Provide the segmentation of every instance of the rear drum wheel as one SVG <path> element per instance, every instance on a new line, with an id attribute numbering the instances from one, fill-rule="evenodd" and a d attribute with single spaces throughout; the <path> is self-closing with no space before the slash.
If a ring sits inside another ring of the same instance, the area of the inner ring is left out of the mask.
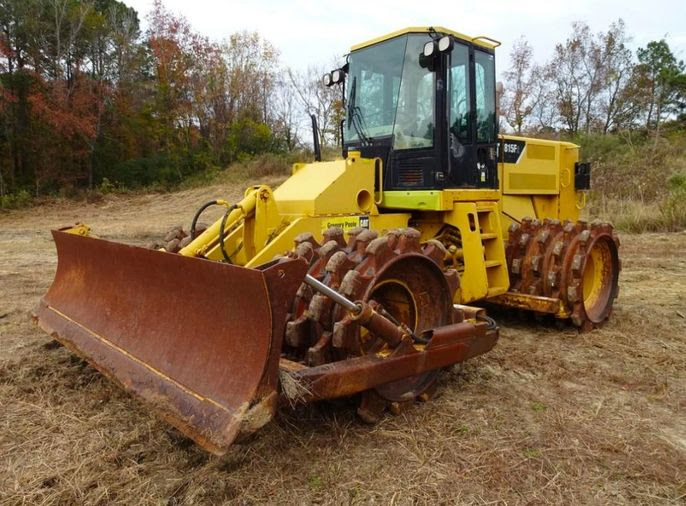
<path id="1" fill-rule="evenodd" d="M 587 256 L 586 264 L 583 277 L 583 298 L 585 311 L 590 321 L 597 324 L 605 319 L 612 303 L 611 296 L 617 283 L 617 276 L 616 263 L 613 259 L 616 255 L 614 244 L 604 238 L 595 243 Z"/>
<path id="2" fill-rule="evenodd" d="M 561 299 L 561 311 L 556 318 L 568 319 L 581 330 L 586 331 L 602 325 L 610 316 L 614 300 L 618 294 L 618 279 L 621 266 L 618 255 L 619 240 L 611 224 L 595 221 L 589 225 L 583 221 L 561 223 L 557 220 L 547 219 L 541 222 L 526 217 L 520 225 L 515 223 L 510 227 L 507 250 L 508 269 L 510 274 L 510 290 L 530 295 Z"/>
<path id="3" fill-rule="evenodd" d="M 593 224 L 587 234 L 588 238 L 587 244 L 580 244 L 576 249 L 570 270 L 571 280 L 567 290 L 567 299 L 572 308 L 571 318 L 573 323 L 584 330 L 590 330 L 595 327 L 600 326 L 607 320 L 611 313 L 614 301 L 618 293 L 618 280 L 620 268 L 616 238 L 613 238 L 612 231 L 604 224 Z"/>

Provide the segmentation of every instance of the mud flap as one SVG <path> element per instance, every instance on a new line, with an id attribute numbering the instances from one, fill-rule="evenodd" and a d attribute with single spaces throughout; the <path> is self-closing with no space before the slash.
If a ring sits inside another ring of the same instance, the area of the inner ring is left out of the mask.
<path id="1" fill-rule="evenodd" d="M 249 269 L 212 261 L 145 249 L 93 238 L 53 231 L 58 255 L 58 266 L 54 282 L 36 310 L 35 317 L 41 327 L 53 337 L 84 358 L 100 371 L 152 405 L 166 420 L 214 454 L 223 454 L 238 435 L 254 431 L 270 420 L 277 406 L 278 366 L 288 308 L 307 270 L 306 261 L 294 259 L 257 269 Z"/>

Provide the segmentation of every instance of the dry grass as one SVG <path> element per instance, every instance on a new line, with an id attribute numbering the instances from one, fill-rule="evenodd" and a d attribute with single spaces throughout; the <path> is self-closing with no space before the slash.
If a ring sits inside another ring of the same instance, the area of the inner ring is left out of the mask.
<path id="1" fill-rule="evenodd" d="M 612 222 L 617 230 L 634 234 L 648 232 L 664 232 L 681 231 L 686 229 L 686 188 L 679 193 L 668 194 L 661 202 L 645 202 L 633 199 L 614 199 L 597 196 L 590 201 L 583 214 L 587 217 L 601 216 L 608 217 Z"/>
<path id="2" fill-rule="evenodd" d="M 646 203 L 639 200 L 625 199 L 609 199 L 602 197 L 597 197 L 589 202 L 588 208 L 583 213 L 588 216 L 605 216 L 610 217 L 613 224 L 617 229 L 624 232 L 635 233 L 666 231 L 667 224 L 665 219 L 657 202 Z"/>
<path id="3" fill-rule="evenodd" d="M 587 211 L 590 216 L 603 216 L 609 218 L 619 230 L 631 233 L 656 232 L 672 232 L 686 229 L 686 131 L 676 129 L 668 130 L 663 137 L 657 138 L 643 131 L 625 132 L 619 134 L 582 136 L 575 140 L 581 143 L 581 157 L 592 164 L 592 184 Z"/>
<path id="4" fill-rule="evenodd" d="M 325 404 L 282 410 L 277 420 L 220 459 L 206 454 L 66 350 L 56 346 L 31 323 L 29 313 L 51 282 L 56 260 L 47 229 L 82 219 L 103 236 L 143 244 L 175 223 L 187 223 L 196 205 L 219 194 L 235 200 L 240 189 L 217 187 L 168 195 L 109 197 L 98 205 L 56 205 L 0 215 L 0 504 L 140 503 L 144 504 L 263 503 L 416 503 L 589 504 L 684 503 L 686 492 L 686 234 L 623 235 L 621 293 L 612 322 L 603 329 L 584 335 L 502 315 L 502 338 L 494 351 L 444 375 L 437 398 L 372 427 L 359 423 L 350 404 Z"/>

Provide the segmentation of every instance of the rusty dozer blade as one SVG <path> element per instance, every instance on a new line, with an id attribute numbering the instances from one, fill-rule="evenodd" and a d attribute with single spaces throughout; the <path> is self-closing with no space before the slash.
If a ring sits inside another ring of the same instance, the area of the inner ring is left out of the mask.
<path id="1" fill-rule="evenodd" d="M 41 300 L 35 316 L 40 326 L 56 339 L 87 360 L 99 370 L 154 406 L 166 420 L 212 453 L 222 454 L 238 435 L 252 432 L 271 420 L 277 406 L 278 368 L 287 310 L 307 270 L 306 262 L 295 259 L 257 269 L 251 269 L 60 232 L 52 231 L 58 254 L 58 267 L 53 285 Z"/>

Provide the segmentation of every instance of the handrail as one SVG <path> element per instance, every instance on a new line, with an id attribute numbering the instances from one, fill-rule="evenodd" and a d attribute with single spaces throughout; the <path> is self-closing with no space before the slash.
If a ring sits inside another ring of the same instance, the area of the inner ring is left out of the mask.
<path id="1" fill-rule="evenodd" d="M 484 40 L 493 44 L 494 48 L 502 45 L 502 43 L 490 37 L 482 35 L 471 38 L 472 42 L 479 40 Z"/>
<path id="2" fill-rule="evenodd" d="M 378 202 L 375 197 L 375 204 L 380 205 L 383 200 L 383 163 L 380 157 L 374 157 L 375 170 L 377 166 L 378 168 L 379 192 L 378 190 L 379 197 Z"/>

